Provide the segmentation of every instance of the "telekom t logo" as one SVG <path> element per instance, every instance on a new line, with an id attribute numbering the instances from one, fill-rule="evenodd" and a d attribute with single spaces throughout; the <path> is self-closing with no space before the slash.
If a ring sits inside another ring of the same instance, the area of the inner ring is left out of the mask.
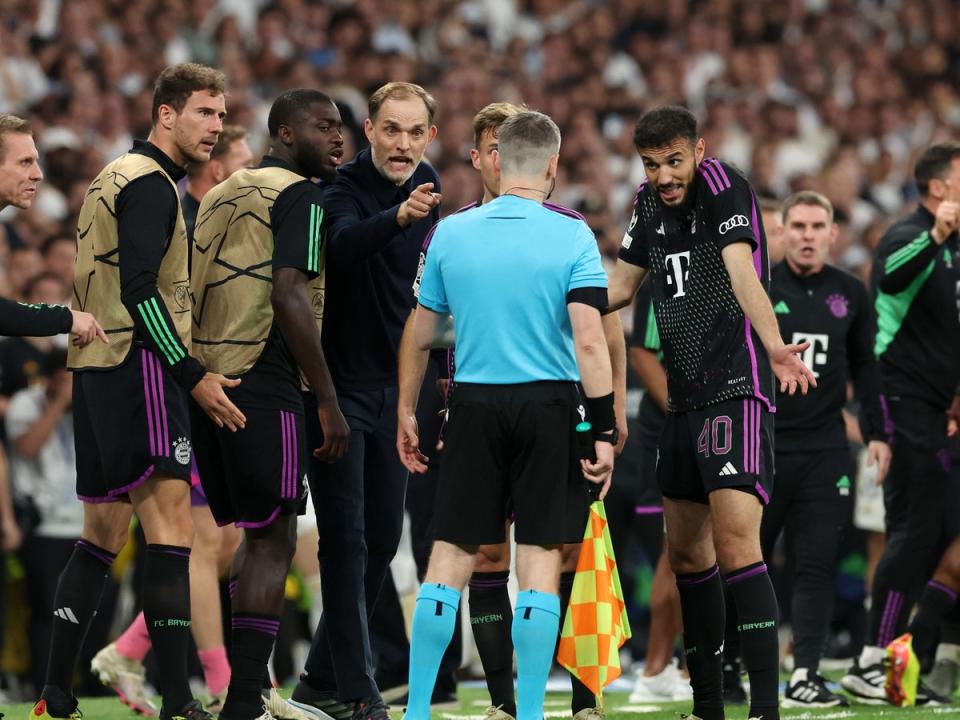
<path id="1" fill-rule="evenodd" d="M 667 285 L 674 289 L 673 299 L 685 295 L 685 286 L 688 276 L 690 261 L 690 251 L 684 251 L 684 252 L 669 254 L 665 256 L 666 276 Z"/>
<path id="2" fill-rule="evenodd" d="M 795 332 L 792 338 L 792 344 L 800 344 L 804 342 L 809 342 L 810 346 L 802 353 L 801 358 L 802 362 L 813 372 L 814 377 L 819 378 L 819 373 L 815 367 L 825 365 L 827 361 L 827 353 L 829 341 L 829 336 L 825 334 L 815 334 L 811 333 Z"/>

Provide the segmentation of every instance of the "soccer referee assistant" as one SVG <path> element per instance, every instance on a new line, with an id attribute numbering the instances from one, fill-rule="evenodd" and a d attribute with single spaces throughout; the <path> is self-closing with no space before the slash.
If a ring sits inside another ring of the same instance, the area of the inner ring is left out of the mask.
<path id="1" fill-rule="evenodd" d="M 542 207 L 556 177 L 560 139 L 556 123 L 539 112 L 521 112 L 501 124 L 497 162 L 501 173 L 501 197 L 470 212 L 449 217 L 436 228 L 420 285 L 419 309 L 414 322 L 415 343 L 423 350 L 434 343 L 448 313 L 455 317 L 457 365 L 436 509 L 436 540 L 414 613 L 407 719 L 426 720 L 439 663 L 453 632 L 461 590 L 471 576 L 478 546 L 504 541 L 504 509 L 509 499 L 514 505 L 520 587 L 512 630 L 518 661 L 518 720 L 539 720 L 560 618 L 558 587 L 562 542 L 573 540 L 566 531 L 568 486 L 587 479 L 608 488 L 613 465 L 615 433 L 611 368 L 599 312 L 607 306 L 606 281 L 595 238 L 584 222 Z M 578 459 L 575 429 L 584 411 L 583 403 L 594 426 L 595 462 Z M 415 435 L 400 450 L 407 468 L 422 460 Z M 575 383 L 581 380 L 587 399 L 582 402 Z"/>

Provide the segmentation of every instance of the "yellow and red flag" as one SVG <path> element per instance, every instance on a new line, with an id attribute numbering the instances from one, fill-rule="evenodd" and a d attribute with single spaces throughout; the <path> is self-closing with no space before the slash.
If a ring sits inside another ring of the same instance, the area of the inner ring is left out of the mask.
<path id="1" fill-rule="evenodd" d="M 602 690 L 621 674 L 619 649 L 632 634 L 627 614 L 603 503 L 598 501 L 592 503 L 563 627 L 557 657 L 559 663 L 565 667 L 598 697 L 602 697 Z"/>

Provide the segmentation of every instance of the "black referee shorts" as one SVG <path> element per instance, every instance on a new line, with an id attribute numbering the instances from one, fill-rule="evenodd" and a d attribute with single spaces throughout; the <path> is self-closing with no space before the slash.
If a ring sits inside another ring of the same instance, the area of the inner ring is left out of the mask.
<path id="1" fill-rule="evenodd" d="M 451 402 L 435 508 L 436 539 L 460 545 L 498 544 L 505 540 L 505 519 L 509 502 L 515 516 L 515 537 L 518 544 L 549 545 L 582 541 L 590 500 L 580 465 L 575 433 L 580 417 L 577 409 L 581 401 L 575 384 L 567 382 L 541 382 L 509 385 L 456 384 Z"/>
<path id="2" fill-rule="evenodd" d="M 232 523 L 241 528 L 260 528 L 271 524 L 278 516 L 305 513 L 307 489 L 307 453 L 302 406 L 288 410 L 240 407 L 246 418 L 245 428 L 234 432 L 218 426 L 193 402 L 191 412 L 198 470 L 203 490 L 214 518 L 220 526 Z"/>
<path id="3" fill-rule="evenodd" d="M 161 360 L 149 349 L 134 347 L 125 363 L 119 367 L 103 371 L 89 370 L 75 372 L 73 386 L 73 414 L 77 475 L 77 495 L 80 500 L 95 503 L 126 500 L 128 492 L 142 484 L 154 474 L 176 477 L 190 483 L 192 451 L 187 394 L 167 373 Z"/>
<path id="4" fill-rule="evenodd" d="M 739 398 L 720 402 L 689 412 L 668 413 L 660 438 L 657 476 L 663 495 L 668 498 L 708 503 L 708 494 L 716 489 L 735 488 L 756 495 L 764 506 L 769 503 L 773 488 L 773 419 L 763 404 L 756 398 Z"/>

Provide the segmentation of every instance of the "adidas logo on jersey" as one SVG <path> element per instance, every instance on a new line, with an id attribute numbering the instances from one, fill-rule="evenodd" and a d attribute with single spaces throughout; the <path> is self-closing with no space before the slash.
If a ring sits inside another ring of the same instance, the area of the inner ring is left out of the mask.
<path id="1" fill-rule="evenodd" d="M 789 314 L 790 310 L 785 301 L 780 300 L 782 301 L 778 302 L 774 308 L 774 312 L 777 314 Z"/>
<path id="2" fill-rule="evenodd" d="M 70 607 L 66 607 L 58 609 L 54 612 L 54 615 L 62 619 L 71 623 L 79 625 L 79 621 Z"/>
<path id="3" fill-rule="evenodd" d="M 732 463 L 728 461 L 721 469 L 719 475 L 722 476 L 734 475 L 738 474 L 738 471 Z"/>

